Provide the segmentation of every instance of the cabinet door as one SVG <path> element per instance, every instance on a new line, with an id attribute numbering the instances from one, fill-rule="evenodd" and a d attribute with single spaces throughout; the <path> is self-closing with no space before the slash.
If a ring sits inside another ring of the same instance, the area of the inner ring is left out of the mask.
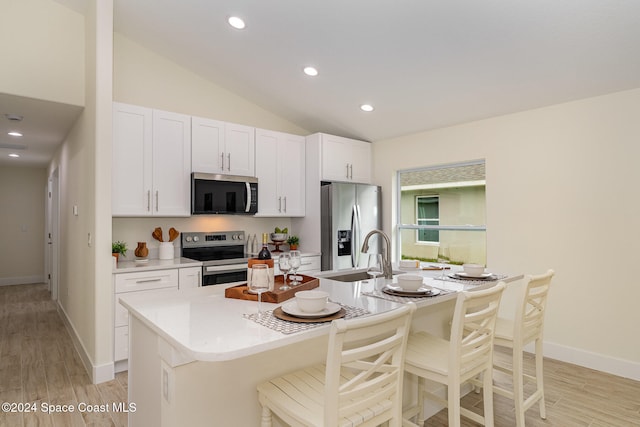
<path id="1" fill-rule="evenodd" d="M 305 138 L 300 136 L 287 134 L 281 134 L 281 138 L 278 147 L 278 184 L 279 201 L 282 215 L 287 216 L 305 216 Z"/>
<path id="2" fill-rule="evenodd" d="M 202 173 L 224 173 L 223 169 L 222 156 L 224 155 L 225 131 L 225 122 L 214 120 L 196 117 L 192 117 L 192 171 Z"/>
<path id="3" fill-rule="evenodd" d="M 158 110 L 154 110 L 153 115 L 153 215 L 172 216 L 190 216 L 190 185 L 191 163 L 191 121 L 190 116 Z"/>
<path id="4" fill-rule="evenodd" d="M 185 289 L 196 288 L 201 286 L 201 267 L 191 267 L 187 268 L 179 268 L 179 289 Z"/>
<path id="5" fill-rule="evenodd" d="M 145 216 L 151 214 L 152 203 L 152 109 L 118 103 L 113 103 L 113 110 L 112 179 L 112 216 Z"/>
<path id="6" fill-rule="evenodd" d="M 282 207 L 282 198 L 279 199 L 278 188 L 278 173 L 281 168 L 278 162 L 278 137 L 279 133 L 262 129 L 256 129 L 256 136 L 255 147 L 256 161 L 255 165 L 256 173 L 259 182 L 258 193 L 258 216 L 280 216 Z"/>
<path id="7" fill-rule="evenodd" d="M 255 128 L 231 123 L 225 123 L 225 146 L 224 161 L 225 173 L 232 175 L 249 176 L 255 177 Z"/>
<path id="8" fill-rule="evenodd" d="M 371 171 L 372 157 L 371 152 L 372 152 L 370 143 L 362 141 L 352 141 L 350 144 L 350 178 L 353 182 L 371 184 Z"/>

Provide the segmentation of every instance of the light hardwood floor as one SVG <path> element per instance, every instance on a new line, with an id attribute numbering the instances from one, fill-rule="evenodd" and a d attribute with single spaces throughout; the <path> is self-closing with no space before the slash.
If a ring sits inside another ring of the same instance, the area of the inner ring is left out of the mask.
<path id="1" fill-rule="evenodd" d="M 0 427 L 45 426 L 127 426 L 127 414 L 120 412 L 113 412 L 112 402 L 127 402 L 127 372 L 118 375 L 115 380 L 96 385 L 92 384 L 76 352 L 48 291 L 44 284 L 29 285 L 0 286 L 0 402 L 35 404 L 37 411 L 27 412 L 0 412 Z M 41 411 L 44 405 L 55 405 L 72 404 L 77 410 L 79 403 L 90 405 L 108 404 L 110 412 L 62 412 L 49 415 Z"/>
<path id="2" fill-rule="evenodd" d="M 109 405 L 127 401 L 127 372 L 118 374 L 115 380 L 96 385 L 91 383 L 44 284 L 30 285 L 0 286 L 0 403 L 36 402 L 37 412 L 24 413 L 0 412 L 0 427 L 45 426 L 127 426 L 127 415 L 121 411 L 43 414 L 40 410 L 42 404 L 72 404 Z M 561 427 L 617 427 L 640 426 L 640 382 L 630 380 L 550 359 L 545 359 L 545 386 L 547 405 L 547 420 L 540 419 L 537 404 L 526 413 L 526 427 L 554 426 Z M 512 405 L 508 399 L 495 395 L 495 427 L 511 427 L 515 425 Z M 482 413 L 482 394 L 470 393 L 463 400 L 463 406 Z M 447 412 L 444 410 L 425 422 L 425 426 L 447 426 Z M 533 370 L 532 358 L 527 358 L 524 365 L 529 372 Z M 508 361 L 506 353 L 496 352 L 496 359 Z M 462 426 L 474 426 L 478 425 L 463 418 Z M 496 375 L 496 382 L 505 383 L 507 378 Z"/>

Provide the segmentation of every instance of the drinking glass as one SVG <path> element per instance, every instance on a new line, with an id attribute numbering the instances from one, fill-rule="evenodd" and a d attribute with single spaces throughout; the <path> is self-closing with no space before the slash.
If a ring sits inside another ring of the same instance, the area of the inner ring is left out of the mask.
<path id="1" fill-rule="evenodd" d="M 287 274 L 291 268 L 291 255 L 288 253 L 281 253 L 278 258 L 279 268 L 284 274 L 284 284 L 278 288 L 281 290 L 287 290 L 292 288 L 287 285 Z"/>
<path id="2" fill-rule="evenodd" d="M 263 314 L 262 309 L 262 305 L 261 297 L 263 293 L 269 290 L 269 277 L 268 266 L 265 264 L 254 264 L 252 267 L 252 272 L 251 281 L 249 286 L 250 292 L 258 294 L 258 317 L 262 317 Z"/>
<path id="3" fill-rule="evenodd" d="M 373 278 L 375 284 L 377 280 L 377 277 L 383 274 L 383 270 L 382 255 L 380 254 L 369 254 L 368 259 L 368 263 L 367 274 Z"/>
<path id="4" fill-rule="evenodd" d="M 297 271 L 301 265 L 301 254 L 299 250 L 294 250 L 289 252 L 290 258 L 290 262 L 291 270 L 293 275 L 291 278 L 291 285 L 294 286 L 301 284 L 298 281 L 298 276 L 295 275 Z"/>

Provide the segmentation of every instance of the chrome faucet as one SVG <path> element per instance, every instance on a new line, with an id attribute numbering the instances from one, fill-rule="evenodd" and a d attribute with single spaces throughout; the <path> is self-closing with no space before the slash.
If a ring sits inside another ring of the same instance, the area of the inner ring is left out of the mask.
<path id="1" fill-rule="evenodd" d="M 370 237 L 374 234 L 380 234 L 383 238 L 385 242 L 385 251 L 383 255 L 383 274 L 385 279 L 392 279 L 391 250 L 391 245 L 389 237 L 381 230 L 374 229 L 365 236 L 361 251 L 365 253 L 368 252 L 369 246 L 368 242 Z"/>

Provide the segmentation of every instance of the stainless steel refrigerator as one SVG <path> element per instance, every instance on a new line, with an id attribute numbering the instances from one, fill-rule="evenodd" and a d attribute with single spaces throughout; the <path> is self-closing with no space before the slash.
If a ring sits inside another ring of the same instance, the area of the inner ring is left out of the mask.
<path id="1" fill-rule="evenodd" d="M 374 229 L 381 229 L 381 189 L 377 186 L 362 184 L 336 183 L 329 183 L 323 182 L 321 188 L 321 267 L 323 271 L 367 266 L 368 259 L 366 255 L 372 253 L 381 253 L 381 247 L 382 240 L 379 235 L 373 235 L 369 241 L 369 250 L 367 254 L 361 253 L 362 242 L 367 233 Z"/>

